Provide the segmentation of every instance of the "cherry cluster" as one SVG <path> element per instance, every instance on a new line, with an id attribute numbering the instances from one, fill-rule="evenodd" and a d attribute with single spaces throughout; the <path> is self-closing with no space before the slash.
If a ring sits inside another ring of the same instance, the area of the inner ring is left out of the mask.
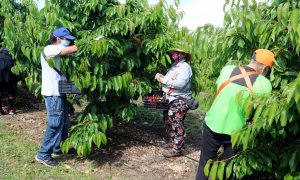
<path id="1" fill-rule="evenodd" d="M 159 96 L 146 96 L 146 100 L 151 103 L 156 103 L 161 101 L 161 97 Z"/>

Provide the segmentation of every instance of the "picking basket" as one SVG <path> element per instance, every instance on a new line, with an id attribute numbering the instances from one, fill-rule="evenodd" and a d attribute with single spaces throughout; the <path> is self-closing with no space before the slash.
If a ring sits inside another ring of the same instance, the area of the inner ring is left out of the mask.
<path id="1" fill-rule="evenodd" d="M 83 92 L 81 91 L 75 86 L 73 82 L 68 81 L 64 81 L 60 80 L 58 85 L 59 91 L 59 93 L 64 94 L 83 94 Z"/>
<path id="2" fill-rule="evenodd" d="M 169 100 L 166 100 L 165 96 L 162 90 L 157 88 L 154 88 L 151 93 L 149 93 L 142 98 L 143 100 L 144 108 L 157 109 L 164 110 L 169 108 L 168 101 Z"/>

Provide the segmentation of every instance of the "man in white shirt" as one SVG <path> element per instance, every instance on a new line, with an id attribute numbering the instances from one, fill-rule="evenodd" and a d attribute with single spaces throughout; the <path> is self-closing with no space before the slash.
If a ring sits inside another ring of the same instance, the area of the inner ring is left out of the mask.
<path id="1" fill-rule="evenodd" d="M 48 44 L 44 49 L 41 54 L 42 78 L 42 87 L 41 94 L 44 96 L 47 113 L 47 125 L 42 144 L 35 158 L 39 162 L 49 167 L 54 167 L 59 164 L 53 159 L 51 155 L 52 153 L 57 154 L 61 153 L 60 146 L 60 142 L 65 140 L 68 136 L 69 121 L 67 101 L 65 95 L 61 95 L 58 90 L 58 81 L 66 79 L 65 75 L 61 72 L 60 67 L 60 56 L 67 55 L 73 53 L 77 51 L 77 47 L 74 45 L 70 46 L 70 41 L 75 39 L 65 27 L 60 27 L 53 32 L 50 37 Z M 55 67 L 49 67 L 47 60 L 54 58 L 55 63 Z"/>

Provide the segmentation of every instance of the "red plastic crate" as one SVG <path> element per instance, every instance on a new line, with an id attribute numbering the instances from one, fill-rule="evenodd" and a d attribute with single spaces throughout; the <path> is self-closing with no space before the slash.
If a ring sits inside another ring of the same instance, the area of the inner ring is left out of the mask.
<path id="1" fill-rule="evenodd" d="M 169 107 L 168 100 L 166 100 L 165 96 L 162 90 L 160 89 L 154 88 L 151 93 L 149 93 L 143 97 L 143 100 L 144 108 L 158 109 L 162 109 L 162 110 L 170 108 Z"/>

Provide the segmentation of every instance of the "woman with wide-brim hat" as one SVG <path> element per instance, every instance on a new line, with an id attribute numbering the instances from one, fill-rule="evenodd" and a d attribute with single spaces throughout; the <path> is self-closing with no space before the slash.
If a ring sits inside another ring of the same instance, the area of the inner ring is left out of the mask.
<path id="1" fill-rule="evenodd" d="M 184 128 L 184 120 L 188 111 L 188 107 L 186 103 L 182 98 L 190 99 L 192 95 L 191 88 L 191 83 L 192 71 L 191 66 L 186 62 L 192 60 L 191 54 L 181 49 L 176 48 L 169 50 L 173 62 L 171 67 L 165 76 L 159 73 L 156 74 L 155 79 L 162 84 L 162 88 L 164 93 L 166 94 L 166 98 L 169 102 L 169 109 L 163 112 L 164 116 L 163 118 L 166 126 L 166 132 L 168 140 L 165 146 L 167 150 L 163 152 L 163 155 L 168 158 L 182 155 L 182 148 L 184 147 L 186 135 Z"/>

